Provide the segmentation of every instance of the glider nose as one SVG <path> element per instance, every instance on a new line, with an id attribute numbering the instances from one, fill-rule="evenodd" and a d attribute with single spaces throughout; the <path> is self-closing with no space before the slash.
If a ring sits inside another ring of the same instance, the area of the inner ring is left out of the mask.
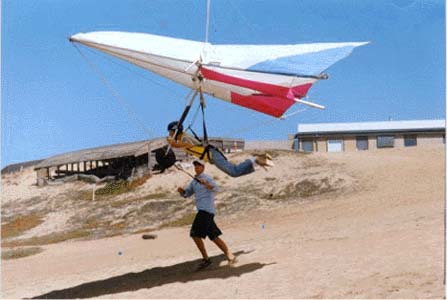
<path id="1" fill-rule="evenodd" d="M 78 33 L 73 35 L 72 35 L 68 37 L 68 40 L 71 42 L 79 42 L 81 41 L 84 34 L 82 33 Z"/>

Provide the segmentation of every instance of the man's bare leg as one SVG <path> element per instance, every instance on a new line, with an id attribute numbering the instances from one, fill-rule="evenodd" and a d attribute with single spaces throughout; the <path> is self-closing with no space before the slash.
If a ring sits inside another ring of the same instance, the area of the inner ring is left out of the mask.
<path id="1" fill-rule="evenodd" d="M 212 240 L 223 252 L 225 255 L 228 261 L 232 262 L 233 261 L 235 257 L 229 250 L 227 246 L 223 240 L 218 237 L 216 237 L 216 238 Z"/>
<path id="2" fill-rule="evenodd" d="M 203 258 L 206 260 L 210 259 L 209 258 L 203 241 L 204 240 L 199 237 L 193 237 L 193 239 L 196 245 L 201 253 Z"/>

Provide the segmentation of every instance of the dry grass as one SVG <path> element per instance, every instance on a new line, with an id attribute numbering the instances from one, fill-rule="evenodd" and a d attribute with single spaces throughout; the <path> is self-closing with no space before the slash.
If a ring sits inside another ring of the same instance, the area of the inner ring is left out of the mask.
<path id="1" fill-rule="evenodd" d="M 276 181 L 279 179 L 275 177 L 265 177 L 264 180 L 267 181 Z"/>
<path id="2" fill-rule="evenodd" d="M 139 201 L 155 200 L 156 199 L 162 200 L 166 199 L 169 195 L 169 193 L 165 192 L 161 192 L 159 193 L 155 193 L 147 195 L 143 197 L 136 198 L 132 198 L 120 200 L 113 202 L 109 205 L 114 208 L 126 206 Z"/>
<path id="3" fill-rule="evenodd" d="M 9 250 L 2 250 L 2 252 L 1 256 L 2 260 L 7 260 L 20 258 L 29 256 L 34 255 L 40 253 L 44 251 L 42 248 L 38 247 L 29 247 L 27 248 L 21 248 Z"/>
<path id="4" fill-rule="evenodd" d="M 31 246 L 44 245 L 62 242 L 67 240 L 74 239 L 84 238 L 89 237 L 91 233 L 84 229 L 79 229 L 77 230 L 57 233 L 25 239 L 12 241 L 6 241 L 2 242 L 2 247 L 12 247 Z"/>
<path id="5" fill-rule="evenodd" d="M 171 221 L 162 225 L 160 228 L 171 227 L 178 227 L 190 225 L 192 224 L 195 217 L 196 213 L 189 213 L 185 215 L 184 215 L 180 218 L 173 221 Z"/>
<path id="6" fill-rule="evenodd" d="M 14 237 L 20 235 L 26 231 L 35 227 L 43 223 L 42 217 L 37 214 L 31 214 L 24 216 L 20 216 L 5 224 L 1 226 L 1 234 L 3 239 Z"/>
<path id="7" fill-rule="evenodd" d="M 130 182 L 129 187 L 130 189 L 134 189 L 144 184 L 151 176 L 152 175 L 145 175 Z"/>

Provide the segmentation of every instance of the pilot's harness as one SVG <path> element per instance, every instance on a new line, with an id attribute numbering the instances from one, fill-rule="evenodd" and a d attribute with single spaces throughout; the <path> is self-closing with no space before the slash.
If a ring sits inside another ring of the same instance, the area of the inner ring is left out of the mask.
<path id="1" fill-rule="evenodd" d="M 180 119 L 178 121 L 178 125 L 173 138 L 177 141 L 180 134 L 178 128 L 181 128 L 191 108 L 194 101 L 198 94 L 200 94 L 200 107 L 202 114 L 203 138 L 199 138 L 195 131 L 191 127 L 195 120 L 195 116 L 188 127 L 184 131 L 190 130 L 194 136 L 201 144 L 205 148 L 199 159 L 204 159 L 206 155 L 208 160 L 211 158 L 209 153 L 211 148 L 217 149 L 219 151 L 218 149 L 209 143 L 206 125 L 205 116 L 205 111 L 206 105 L 203 93 L 201 83 L 202 85 L 203 78 L 200 72 L 200 64 L 195 77 L 199 80 L 200 84 L 198 88 L 194 92 L 192 96 L 181 115 Z M 226 159 L 226 158 L 222 152 L 222 156 Z"/>

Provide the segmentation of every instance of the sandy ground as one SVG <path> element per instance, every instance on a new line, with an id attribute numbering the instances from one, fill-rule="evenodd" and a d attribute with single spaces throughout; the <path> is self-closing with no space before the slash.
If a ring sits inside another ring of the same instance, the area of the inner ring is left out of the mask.
<path id="1" fill-rule="evenodd" d="M 330 153 L 309 155 L 299 161 L 304 169 L 306 160 L 323 161 L 333 167 L 331 176 L 350 182 L 350 188 L 300 201 L 291 201 L 233 214 L 219 214 L 216 219 L 224 233 L 222 237 L 238 256 L 238 264 L 228 267 L 216 246 L 207 239 L 206 244 L 214 263 L 207 271 L 194 272 L 200 255 L 188 236 L 189 227 L 170 228 L 157 231 L 158 239 L 144 241 L 140 235 L 128 235 L 88 241 L 71 241 L 43 246 L 44 252 L 28 257 L 2 261 L 2 298 L 9 298 L 189 298 L 442 298 L 444 294 L 443 277 L 443 216 L 445 193 L 445 152 L 442 146 L 426 148 L 392 149 L 359 153 Z M 276 166 L 269 172 L 260 171 L 238 180 L 248 188 L 258 175 L 282 178 L 282 174 L 302 174 L 294 169 L 288 171 L 291 157 L 278 157 Z M 273 191 L 278 183 L 266 185 L 265 189 Z M 227 187 L 235 184 L 232 179 L 227 181 Z M 182 177 L 178 183 L 186 182 L 188 178 Z"/>

